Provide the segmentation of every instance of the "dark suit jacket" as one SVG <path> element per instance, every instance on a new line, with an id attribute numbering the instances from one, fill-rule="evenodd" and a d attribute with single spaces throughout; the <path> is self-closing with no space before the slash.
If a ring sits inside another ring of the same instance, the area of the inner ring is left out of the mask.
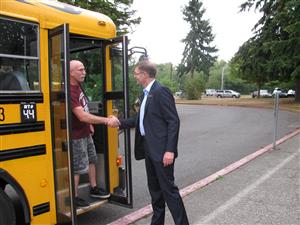
<path id="1" fill-rule="evenodd" d="M 174 98 L 171 92 L 165 87 L 161 85 L 156 81 L 155 81 L 152 86 L 148 95 L 145 107 L 144 124 L 145 134 L 145 138 L 148 145 L 149 156 L 155 161 L 162 161 L 164 153 L 167 151 L 170 152 L 174 152 L 176 158 L 177 156 L 177 148 L 180 122 L 176 108 Z M 145 158 L 145 151 L 140 132 L 139 127 L 139 111 L 135 117 L 119 121 L 121 122 L 120 129 L 129 128 L 136 127 L 135 136 L 135 158 L 138 160 Z M 140 97 L 140 103 L 143 99 L 143 96 Z"/>

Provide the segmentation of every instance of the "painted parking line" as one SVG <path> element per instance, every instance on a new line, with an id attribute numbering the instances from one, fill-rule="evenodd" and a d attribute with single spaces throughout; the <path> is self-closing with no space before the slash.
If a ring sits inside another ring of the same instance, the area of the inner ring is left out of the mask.
<path id="1" fill-rule="evenodd" d="M 205 186 L 211 183 L 221 177 L 237 169 L 242 166 L 261 155 L 267 152 L 272 150 L 274 144 L 270 144 L 266 146 L 247 156 L 228 166 L 205 178 L 199 181 L 180 190 L 181 197 L 184 197 Z M 114 221 L 107 225 L 127 225 L 135 222 L 139 220 L 152 214 L 153 210 L 151 204 L 150 204 L 136 211 Z M 300 127 L 294 131 L 286 135 L 280 139 L 276 141 L 276 145 L 279 145 L 291 138 L 299 134 L 300 134 Z"/>

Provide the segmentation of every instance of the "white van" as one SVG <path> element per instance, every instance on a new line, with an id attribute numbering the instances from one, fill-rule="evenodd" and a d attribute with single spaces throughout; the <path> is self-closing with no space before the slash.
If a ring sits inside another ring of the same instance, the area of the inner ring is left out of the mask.
<path id="1" fill-rule="evenodd" d="M 207 96 L 215 96 L 216 94 L 216 90 L 214 89 L 206 89 L 205 94 Z"/>

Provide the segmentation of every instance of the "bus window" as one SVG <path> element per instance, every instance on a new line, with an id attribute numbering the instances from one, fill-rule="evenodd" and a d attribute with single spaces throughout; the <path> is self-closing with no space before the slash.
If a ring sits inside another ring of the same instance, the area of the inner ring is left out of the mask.
<path id="1" fill-rule="evenodd" d="M 84 83 L 81 85 L 84 91 L 90 102 L 97 102 L 102 103 L 103 99 L 103 78 L 104 80 L 103 71 L 103 67 L 102 63 L 103 59 L 102 50 L 100 44 L 93 43 L 96 41 L 89 41 L 74 39 L 71 38 L 70 42 L 71 54 L 71 60 L 74 59 L 81 61 L 85 67 L 86 71 L 86 75 Z"/>
<path id="2" fill-rule="evenodd" d="M 7 91 L 29 91 L 40 90 L 39 71 L 38 41 L 38 26 L 35 24 L 27 23 L 2 17 L 0 17 L 0 25 L 1 29 L 0 36 L 0 92 Z"/>

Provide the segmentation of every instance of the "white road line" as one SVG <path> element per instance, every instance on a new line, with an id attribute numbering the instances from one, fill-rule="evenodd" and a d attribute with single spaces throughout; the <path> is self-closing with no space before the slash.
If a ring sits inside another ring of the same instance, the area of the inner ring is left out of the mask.
<path id="1" fill-rule="evenodd" d="M 220 214 L 232 207 L 236 204 L 243 198 L 250 193 L 250 192 L 261 184 L 268 179 L 276 172 L 284 166 L 290 161 L 294 158 L 300 153 L 300 148 L 298 151 L 288 157 L 275 167 L 267 172 L 266 174 L 262 176 L 257 180 L 246 188 L 238 193 L 233 197 L 226 202 L 211 213 L 199 221 L 194 224 L 207 224 L 214 219 Z"/>

